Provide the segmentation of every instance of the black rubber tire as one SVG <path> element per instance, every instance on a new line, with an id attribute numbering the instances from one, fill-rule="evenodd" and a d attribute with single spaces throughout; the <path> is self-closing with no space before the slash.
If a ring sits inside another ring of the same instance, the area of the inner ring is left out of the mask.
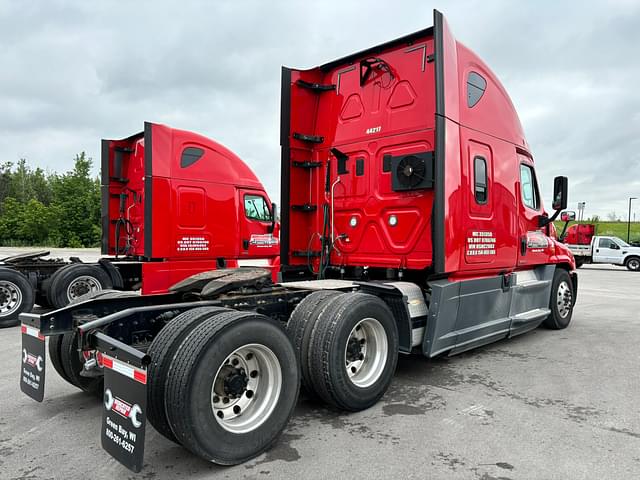
<path id="1" fill-rule="evenodd" d="M 67 374 L 62 363 L 62 352 L 61 348 L 63 337 L 63 335 L 54 335 L 49 337 L 48 344 L 49 357 L 52 365 L 57 373 L 67 382 L 75 386 L 75 385 L 71 379 Z"/>
<path id="2" fill-rule="evenodd" d="M 547 328 L 555 330 L 565 329 L 570 323 L 573 312 L 573 307 L 575 303 L 575 289 L 569 273 L 565 269 L 557 267 L 554 273 L 549 303 L 550 315 L 544 320 L 543 325 Z M 572 297 L 571 308 L 568 314 L 564 319 L 560 314 L 557 302 L 558 288 L 562 282 L 566 282 L 571 289 Z"/>
<path id="3" fill-rule="evenodd" d="M 100 266 L 80 263 L 74 263 L 57 270 L 50 278 L 50 282 L 48 292 L 48 299 L 51 306 L 57 309 L 65 306 L 69 304 L 71 300 L 67 294 L 67 290 L 74 280 L 81 276 L 88 276 L 92 277 L 100 284 L 102 289 L 111 289 L 113 285 L 109 276 Z"/>
<path id="4" fill-rule="evenodd" d="M 295 407 L 299 391 L 299 372 L 293 347 L 282 326 L 268 317 L 251 312 L 240 312 L 234 311 L 221 314 L 203 322 L 191 331 L 180 346 L 171 364 L 166 387 L 166 397 L 167 415 L 174 435 L 183 446 L 204 459 L 222 465 L 232 465 L 244 462 L 264 452 L 275 442 L 287 423 Z M 247 433 L 232 433 L 221 426 L 212 413 L 211 402 L 212 384 L 219 368 L 231 353 L 240 347 L 254 343 L 259 344 L 269 348 L 275 355 L 281 367 L 282 385 L 275 409 L 259 426 Z"/>
<path id="5" fill-rule="evenodd" d="M 397 326 L 391 311 L 384 301 L 373 295 L 355 292 L 332 298 L 330 304 L 319 316 L 312 332 L 308 353 L 308 357 L 311 385 L 315 393 L 328 404 L 347 411 L 359 411 L 371 407 L 384 395 L 392 380 L 397 364 L 399 344 Z M 384 368 L 379 377 L 372 385 L 364 388 L 358 386 L 350 380 L 345 367 L 345 351 L 351 330 L 364 318 L 374 318 L 383 326 L 387 338 L 388 350 Z"/>
<path id="6" fill-rule="evenodd" d="M 628 270 L 633 271 L 640 271 L 640 259 L 637 257 L 629 257 L 625 262 L 625 266 Z"/>
<path id="7" fill-rule="evenodd" d="M 222 307 L 200 307 L 184 312 L 177 316 L 162 328 L 151 344 L 147 353 L 151 358 L 151 362 L 148 367 L 147 374 L 149 380 L 147 386 L 147 418 L 156 430 L 171 441 L 178 442 L 173 433 L 166 417 L 165 390 L 167 375 L 172 361 L 178 348 L 190 331 L 202 322 L 219 314 L 232 310 Z"/>
<path id="8" fill-rule="evenodd" d="M 50 336 L 48 345 L 49 355 L 52 364 L 57 373 L 67 382 L 92 394 L 101 395 L 102 385 L 86 385 L 93 383 L 87 380 L 100 379 L 97 377 L 92 378 L 79 376 L 79 371 L 83 370 L 84 358 L 74 349 L 69 349 L 69 342 L 71 342 L 71 333 L 67 333 L 67 341 L 63 351 L 63 341 L 64 335 L 58 335 Z M 112 290 L 103 290 L 89 295 L 77 301 L 82 301 L 95 298 L 116 298 L 136 295 L 135 293 Z M 75 361 L 75 357 L 71 358 L 64 358 L 69 355 L 77 355 L 80 363 L 79 367 L 78 374 L 71 376 L 68 372 L 69 369 L 78 367 Z M 98 318 L 93 315 L 81 315 L 86 321 Z M 77 378 L 83 379 L 77 384 Z M 89 386 L 89 390 L 85 390 L 84 386 Z M 71 367 L 72 364 L 76 366 Z"/>
<path id="9" fill-rule="evenodd" d="M 74 332 L 63 334 L 60 346 L 60 355 L 61 363 L 67 379 L 73 385 L 79 388 L 85 392 L 102 399 L 103 389 L 103 376 L 95 377 L 85 377 L 80 375 L 85 363 L 81 353 L 78 349 L 78 334 L 75 330 Z"/>
<path id="10" fill-rule="evenodd" d="M 301 301 L 296 307 L 292 313 L 286 327 L 287 333 L 293 344 L 297 356 L 301 371 L 301 384 L 309 394 L 313 394 L 313 390 L 310 386 L 310 378 L 308 360 L 309 344 L 312 330 L 319 315 L 330 303 L 330 299 L 344 292 L 332 290 L 321 290 L 310 294 Z"/>
<path id="11" fill-rule="evenodd" d="M 9 282 L 19 289 L 22 298 L 21 302 L 16 309 L 10 313 L 0 314 L 0 328 L 11 327 L 19 324 L 19 314 L 25 312 L 30 312 L 34 306 L 35 294 L 33 288 L 26 277 L 19 272 L 9 268 L 0 267 L 0 282 L 4 281 Z"/>

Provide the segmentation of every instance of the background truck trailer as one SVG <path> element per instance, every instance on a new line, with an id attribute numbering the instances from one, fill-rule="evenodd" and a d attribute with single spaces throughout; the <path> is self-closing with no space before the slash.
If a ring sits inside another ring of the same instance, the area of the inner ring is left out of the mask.
<path id="1" fill-rule="evenodd" d="M 121 140 L 103 140 L 101 166 L 102 226 L 101 259 L 95 263 L 84 263 L 77 259 L 68 260 L 43 258 L 50 252 L 45 251 L 11 257 L 0 261 L 0 326 L 17 325 L 19 312 L 30 312 L 35 302 L 41 306 L 59 308 L 89 293 L 112 288 L 125 291 L 140 290 L 142 294 L 165 293 L 171 285 L 196 273 L 216 268 L 233 267 L 244 259 L 265 259 L 277 269 L 277 257 L 279 253 L 279 228 L 274 215 L 275 209 L 261 183 L 249 167 L 238 157 L 219 143 L 194 133 L 146 122 L 144 131 Z"/>
<path id="2" fill-rule="evenodd" d="M 23 314 L 22 391 L 40 401 L 44 393 L 44 338 L 77 348 L 57 350 L 71 380 L 104 375 L 102 446 L 123 464 L 136 471 L 142 467 L 146 418 L 163 434 L 206 460 L 222 464 L 238 464 L 268 449 L 285 426 L 296 402 L 299 384 L 334 408 L 355 412 L 373 406 L 389 387 L 399 353 L 434 356 L 461 352 L 486 343 L 524 333 L 542 324 L 556 330 L 569 326 L 578 288 L 574 259 L 567 246 L 557 240 L 551 222 L 567 202 L 567 178 L 555 178 L 552 218 L 542 206 L 533 159 L 513 106 L 498 79 L 475 54 L 455 40 L 442 15 L 435 10 L 432 27 L 309 70 L 282 69 L 282 190 L 281 283 L 272 284 L 268 271 L 242 268 L 199 273 L 171 287 L 169 294 L 116 299 L 97 298 L 42 315 Z"/>

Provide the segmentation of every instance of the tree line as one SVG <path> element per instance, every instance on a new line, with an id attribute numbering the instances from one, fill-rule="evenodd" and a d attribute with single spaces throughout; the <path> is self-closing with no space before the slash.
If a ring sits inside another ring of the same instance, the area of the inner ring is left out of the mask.
<path id="1" fill-rule="evenodd" d="M 75 156 L 73 169 L 63 174 L 46 172 L 40 168 L 33 169 L 24 158 L 15 164 L 9 161 L 0 165 L 0 245 L 11 246 L 40 245 L 77 248 L 98 246 L 101 238 L 100 213 L 100 182 L 98 178 L 91 175 L 92 160 L 83 152 Z"/>

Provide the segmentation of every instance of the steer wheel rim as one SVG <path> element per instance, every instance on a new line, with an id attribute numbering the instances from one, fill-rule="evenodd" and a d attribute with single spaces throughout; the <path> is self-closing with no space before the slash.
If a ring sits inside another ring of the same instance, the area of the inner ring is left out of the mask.
<path id="1" fill-rule="evenodd" d="M 22 292 L 18 286 L 12 282 L 8 281 L 0 281 L 0 317 L 8 316 L 16 312 L 21 306 L 23 297 Z"/>
<path id="2" fill-rule="evenodd" d="M 231 433 L 240 434 L 251 432 L 256 429 L 268 419 L 276 407 L 282 387 L 283 377 L 280 363 L 274 352 L 266 346 L 259 344 L 247 344 L 237 349 L 229 355 L 218 369 L 211 388 L 211 407 L 215 418 L 220 426 Z"/>
<path id="3" fill-rule="evenodd" d="M 345 366 L 349 380 L 356 386 L 362 388 L 369 387 L 379 380 L 384 370 L 387 361 L 388 351 L 388 340 L 383 325 L 375 318 L 365 318 L 356 324 L 351 331 L 345 347 Z"/>
<path id="4" fill-rule="evenodd" d="M 571 310 L 572 304 L 572 291 L 569 285 L 566 281 L 562 281 L 558 286 L 557 295 L 557 302 L 558 312 L 561 318 L 566 318 L 569 314 Z"/>
<path id="5" fill-rule="evenodd" d="M 95 277 L 86 275 L 75 278 L 69 285 L 67 289 L 67 296 L 70 302 L 76 300 L 88 294 L 102 290 L 102 285 Z"/>

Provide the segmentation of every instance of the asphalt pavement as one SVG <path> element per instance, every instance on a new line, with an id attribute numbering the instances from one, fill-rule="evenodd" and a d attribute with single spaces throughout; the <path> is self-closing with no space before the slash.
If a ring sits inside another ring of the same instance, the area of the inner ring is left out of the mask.
<path id="1" fill-rule="evenodd" d="M 363 412 L 348 414 L 334 411 L 301 396 L 295 414 L 278 443 L 265 454 L 245 464 L 233 467 L 219 467 L 202 461 L 147 426 L 145 469 L 137 475 L 125 469 L 99 447 L 101 404 L 63 381 L 51 367 L 47 372 L 45 402 L 39 405 L 19 391 L 20 328 L 0 329 L 0 479 L 116 479 L 135 478 L 158 479 L 186 478 L 229 479 L 342 479 L 412 478 L 427 479 L 640 479 L 640 375 L 640 275 L 620 268 L 586 266 L 579 270 L 580 291 L 572 322 L 566 331 L 539 330 L 454 357 L 431 360 L 402 355 L 392 387 L 378 404 Z"/>

